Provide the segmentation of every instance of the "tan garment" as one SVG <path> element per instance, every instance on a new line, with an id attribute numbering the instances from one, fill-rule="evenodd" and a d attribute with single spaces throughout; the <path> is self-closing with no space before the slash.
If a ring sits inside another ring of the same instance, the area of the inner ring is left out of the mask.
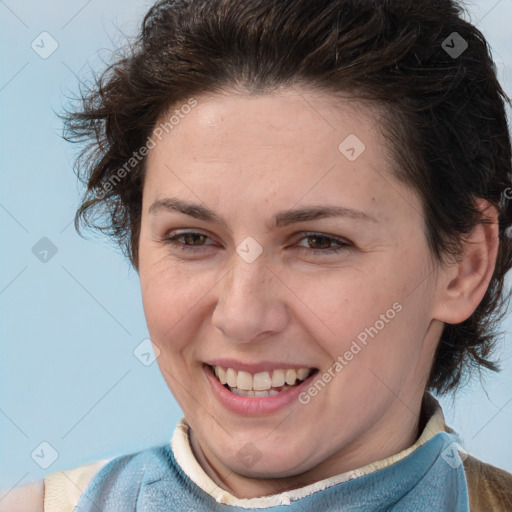
<path id="1" fill-rule="evenodd" d="M 464 462 L 464 466 L 466 477 L 468 484 L 468 489 L 471 512 L 512 512 L 512 474 L 488 464 L 482 462 L 472 456 L 468 456 Z"/>

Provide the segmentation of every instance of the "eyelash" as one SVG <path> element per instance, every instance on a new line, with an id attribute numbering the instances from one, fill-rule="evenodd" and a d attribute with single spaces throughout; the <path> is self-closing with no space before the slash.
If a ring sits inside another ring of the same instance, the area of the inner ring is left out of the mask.
<path id="1" fill-rule="evenodd" d="M 298 240 L 299 242 L 310 238 L 318 238 L 326 240 L 330 243 L 338 244 L 338 247 L 331 247 L 324 249 L 318 249 L 296 246 L 296 250 L 297 250 L 320 255 L 333 254 L 337 254 L 345 250 L 353 248 L 352 244 L 344 240 L 321 233 L 315 232 L 307 232 Z M 163 239 L 163 242 L 178 248 L 180 251 L 205 252 L 204 245 L 199 245 L 187 244 L 177 241 L 178 239 L 188 235 L 199 235 L 209 239 L 209 237 L 203 233 L 195 231 L 185 231 Z M 205 244 L 209 246 L 214 244 Z"/>

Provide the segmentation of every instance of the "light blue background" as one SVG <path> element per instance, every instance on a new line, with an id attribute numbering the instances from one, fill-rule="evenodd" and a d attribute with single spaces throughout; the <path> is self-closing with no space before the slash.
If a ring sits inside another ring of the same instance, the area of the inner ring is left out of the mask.
<path id="1" fill-rule="evenodd" d="M 36 480 L 54 471 L 72 468 L 92 461 L 134 451 L 168 441 L 181 414 L 155 364 L 145 367 L 132 352 L 148 336 L 143 314 L 137 276 L 126 260 L 102 239 L 83 240 L 75 233 L 72 222 L 80 191 L 71 167 L 78 148 L 60 140 L 62 125 L 54 112 L 61 112 L 69 92 L 77 92 L 76 72 L 83 78 L 88 63 L 98 70 L 102 58 L 108 61 L 110 50 L 124 41 L 119 33 L 134 34 L 151 1 L 28 1 L 0 0 L 0 36 L 1 40 L 0 97 L 1 116 L 0 131 L 0 202 L 1 252 L 0 273 L 1 341 L 0 366 L 0 488 Z M 467 450 L 483 460 L 512 471 L 512 402 L 511 317 L 505 324 L 506 335 L 501 349 L 504 371 L 498 375 L 489 374 L 484 391 L 478 379 L 462 390 L 455 401 L 442 399 L 448 421 L 463 437 Z M 471 18 L 488 38 L 507 94 L 511 95 L 512 39 L 510 31 L 512 0 L 488 0 L 470 3 Z M 48 59 L 42 59 L 31 49 L 31 42 L 43 31 L 50 33 L 60 46 Z M 42 441 L 50 444 L 59 454 L 49 469 L 41 469 L 30 456 Z M 30 249 L 43 237 L 48 237 L 58 248 L 57 254 L 46 263 L 39 262 Z"/>

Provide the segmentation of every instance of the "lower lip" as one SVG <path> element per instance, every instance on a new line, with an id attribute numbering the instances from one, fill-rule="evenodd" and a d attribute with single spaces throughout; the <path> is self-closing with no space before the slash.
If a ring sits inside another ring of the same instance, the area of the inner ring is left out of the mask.
<path id="1" fill-rule="evenodd" d="M 306 389 L 314 378 L 317 372 L 313 372 L 309 377 L 296 386 L 292 388 L 274 395 L 266 397 L 246 397 L 234 394 L 223 386 L 206 364 L 203 368 L 205 375 L 211 386 L 215 395 L 221 403 L 229 410 L 237 414 L 249 416 L 258 416 L 271 414 L 285 407 L 298 400 L 300 393 Z"/>

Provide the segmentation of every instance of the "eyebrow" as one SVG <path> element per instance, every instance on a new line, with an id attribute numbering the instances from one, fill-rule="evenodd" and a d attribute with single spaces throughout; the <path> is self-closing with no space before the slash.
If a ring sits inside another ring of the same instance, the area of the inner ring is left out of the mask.
<path id="1" fill-rule="evenodd" d="M 378 222 L 376 218 L 362 211 L 345 207 L 328 205 L 330 206 L 314 206 L 295 209 L 284 210 L 276 214 L 273 219 L 273 223 L 268 227 L 274 228 L 287 226 L 296 223 L 309 221 L 326 218 L 339 217 L 347 217 L 354 220 L 363 221 Z M 192 203 L 175 198 L 166 198 L 157 200 L 151 204 L 148 211 L 152 216 L 162 212 L 178 212 L 200 220 L 216 223 L 223 226 L 229 230 L 228 226 L 226 221 L 209 208 L 200 204 Z"/>

